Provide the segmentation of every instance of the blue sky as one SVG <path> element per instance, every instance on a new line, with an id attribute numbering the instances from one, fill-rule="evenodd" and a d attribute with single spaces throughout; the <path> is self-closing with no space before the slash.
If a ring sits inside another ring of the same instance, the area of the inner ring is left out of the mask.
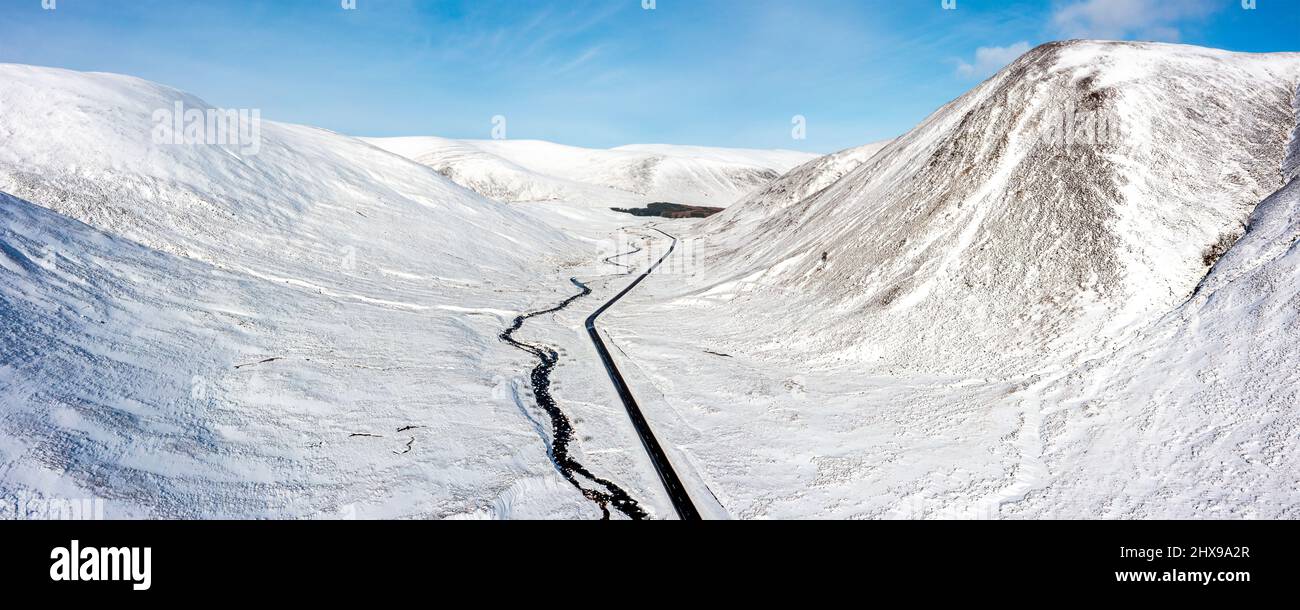
<path id="1" fill-rule="evenodd" d="M 654 0 L 654 10 L 643 9 L 643 0 L 356 0 L 356 10 L 343 10 L 341 0 L 55 0 L 55 10 L 42 10 L 42 0 L 0 0 L 0 61 L 132 74 L 187 90 L 225 108 L 260 108 L 265 118 L 315 125 L 354 135 L 438 135 L 462 138 L 489 138 L 494 115 L 507 116 L 509 136 L 601 147 L 633 143 L 668 143 L 831 151 L 899 135 L 1034 44 L 1070 37 L 1175 41 L 1243 51 L 1300 51 L 1300 0 L 1256 0 L 1255 10 L 1244 10 L 1242 0 L 957 0 L 956 10 L 943 10 L 942 0 Z M 791 118 L 807 117 L 807 140 L 791 138 Z"/>

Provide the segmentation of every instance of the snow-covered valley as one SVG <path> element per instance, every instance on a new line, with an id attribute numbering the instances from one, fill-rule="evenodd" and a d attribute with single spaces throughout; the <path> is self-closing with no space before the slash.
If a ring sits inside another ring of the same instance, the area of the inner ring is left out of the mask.
<path id="1" fill-rule="evenodd" d="M 499 337 L 521 315 L 553 309 L 577 295 L 576 278 L 593 292 L 521 326 L 514 338 L 556 351 L 547 391 L 575 429 L 565 448 L 583 467 L 628 493 L 649 518 L 674 518 L 673 508 L 585 332 L 583 320 L 664 252 L 663 227 L 681 237 L 681 253 L 606 314 L 602 335 L 699 509 L 708 518 L 1135 518 L 1296 517 L 1300 502 L 1300 418 L 1297 414 L 1300 259 L 1300 54 L 1247 55 L 1176 45 L 1074 42 L 1040 46 L 900 138 L 828 155 L 653 145 L 594 150 L 542 142 L 350 137 L 316 128 L 263 121 L 256 155 L 231 146 L 159 144 L 151 132 L 157 108 L 210 106 L 181 91 L 123 76 L 0 64 L 0 499 L 105 497 L 110 518 L 600 518 L 603 511 L 556 467 L 553 420 L 529 387 L 536 357 Z M 729 208 L 708 220 L 645 219 L 607 209 L 660 201 Z"/>
<path id="2" fill-rule="evenodd" d="M 1 187 L 4 197 L 0 266 L 0 403 L 0 488 L 6 498 L 105 498 L 109 517 L 444 517 L 490 509 L 511 516 L 582 517 L 600 512 L 555 475 L 544 438 L 524 407 L 526 359 L 497 338 L 517 313 L 547 304 L 569 290 L 568 274 L 622 272 L 600 262 L 600 237 L 579 238 L 552 227 L 577 220 L 614 231 L 630 217 L 582 208 L 519 209 L 465 191 L 433 171 L 354 139 L 311 128 L 265 122 L 260 153 L 242 158 L 226 147 L 157 145 L 151 138 L 151 112 L 181 99 L 190 107 L 207 108 L 201 100 L 134 78 L 4 65 L 0 70 Z"/>

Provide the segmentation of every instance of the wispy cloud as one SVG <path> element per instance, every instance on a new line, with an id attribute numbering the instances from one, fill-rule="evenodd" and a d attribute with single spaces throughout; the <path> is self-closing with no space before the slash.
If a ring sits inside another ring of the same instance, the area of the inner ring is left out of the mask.
<path id="1" fill-rule="evenodd" d="M 556 70 L 554 74 L 562 74 L 578 68 L 590 62 L 600 56 L 604 49 L 603 45 L 598 45 L 586 49 L 565 63 Z"/>
<path id="2" fill-rule="evenodd" d="M 981 47 L 976 50 L 973 62 L 959 61 L 957 68 L 958 75 L 969 79 L 984 78 L 993 74 L 1030 50 L 1030 45 L 1026 40 L 1004 47 Z"/>
<path id="3" fill-rule="evenodd" d="M 1177 41 L 1181 39 L 1182 28 L 1187 22 L 1205 19 L 1223 7 L 1224 3 L 1207 0 L 1080 0 L 1061 5 L 1052 16 L 1052 23 L 1061 35 L 1072 38 L 1126 39 L 1135 38 L 1162 41 Z"/>

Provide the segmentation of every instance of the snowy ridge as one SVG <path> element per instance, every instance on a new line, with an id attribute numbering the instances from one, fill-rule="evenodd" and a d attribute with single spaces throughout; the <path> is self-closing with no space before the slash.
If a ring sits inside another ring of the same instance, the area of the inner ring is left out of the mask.
<path id="1" fill-rule="evenodd" d="M 768 216 L 763 197 L 748 200 L 704 228 L 708 260 L 696 282 L 702 302 L 734 310 L 764 332 L 770 348 L 907 367 L 971 372 L 1078 350 L 1085 344 L 1168 311 L 1189 296 L 1207 271 L 1215 245 L 1238 237 L 1253 206 L 1280 187 L 1278 174 L 1294 124 L 1291 108 L 1295 82 L 1300 76 L 1300 54 L 1248 55 L 1178 45 L 1072 42 L 1040 46 L 831 185 Z M 798 191 L 806 177 L 794 172 L 765 192 Z M 824 311 L 810 330 L 800 311 Z"/>
<path id="2" fill-rule="evenodd" d="M 558 201 L 603 202 L 615 204 L 630 204 L 636 202 L 632 194 L 609 187 L 588 184 L 535 172 L 503 157 L 483 150 L 469 143 L 435 137 L 410 137 L 367 140 L 378 146 L 429 167 L 456 183 L 489 198 L 505 202 L 539 202 Z"/>
<path id="3" fill-rule="evenodd" d="M 210 105 L 186 93 L 130 77 L 0 64 L 0 103 L 6 110 L 0 117 L 0 133 L 8 134 L 0 151 L 0 189 L 153 248 L 215 262 L 228 262 L 239 255 L 278 254 L 290 243 L 337 257 L 348 247 L 385 251 L 394 248 L 393 231 L 411 232 L 414 223 L 431 248 L 456 254 L 443 259 L 449 274 L 464 278 L 486 260 L 508 261 L 496 253 L 519 253 L 515 237 L 526 225 L 519 212 L 463 189 L 426 168 L 344 136 L 313 128 L 262 121 L 259 153 L 242 157 L 237 146 L 155 144 L 153 112 L 181 103 L 188 109 L 208 110 Z M 409 225 L 366 221 L 375 218 L 407 217 Z M 231 243 L 231 234 L 243 236 L 243 243 Z M 538 243 L 531 253 L 544 251 Z"/>
<path id="4" fill-rule="evenodd" d="M 550 201 L 573 201 L 597 206 L 641 204 L 658 201 L 722 207 L 775 179 L 790 168 L 817 157 L 813 154 L 788 151 L 769 151 L 662 145 L 634 145 L 605 150 L 581 148 L 540 141 L 516 140 L 483 140 L 461 141 L 432 137 L 370 138 L 366 141 L 431 167 L 462 185 L 484 195 L 506 202 Z"/>
<path id="5" fill-rule="evenodd" d="M 743 205 L 735 205 L 701 225 L 701 232 L 718 231 L 731 228 L 738 224 L 757 225 L 828 187 L 865 163 L 894 141 L 888 140 L 853 148 L 817 158 L 794 169 L 743 200 Z"/>

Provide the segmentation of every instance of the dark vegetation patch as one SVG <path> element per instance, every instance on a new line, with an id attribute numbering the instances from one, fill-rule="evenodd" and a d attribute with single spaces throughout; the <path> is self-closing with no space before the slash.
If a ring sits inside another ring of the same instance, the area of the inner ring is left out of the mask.
<path id="1" fill-rule="evenodd" d="M 1209 246 L 1203 253 L 1203 264 L 1207 267 L 1211 267 L 1216 264 L 1221 257 L 1241 238 L 1233 233 L 1226 233 L 1221 235 L 1217 241 Z"/>
<path id="2" fill-rule="evenodd" d="M 888 307 L 894 303 L 903 293 L 903 286 L 899 285 L 893 285 L 878 298 L 878 303 L 883 307 Z"/>
<path id="3" fill-rule="evenodd" d="M 610 208 L 615 211 L 645 217 L 661 217 L 673 219 L 688 218 L 706 218 L 723 211 L 723 208 L 686 205 L 662 202 L 650 203 L 646 208 Z"/>

